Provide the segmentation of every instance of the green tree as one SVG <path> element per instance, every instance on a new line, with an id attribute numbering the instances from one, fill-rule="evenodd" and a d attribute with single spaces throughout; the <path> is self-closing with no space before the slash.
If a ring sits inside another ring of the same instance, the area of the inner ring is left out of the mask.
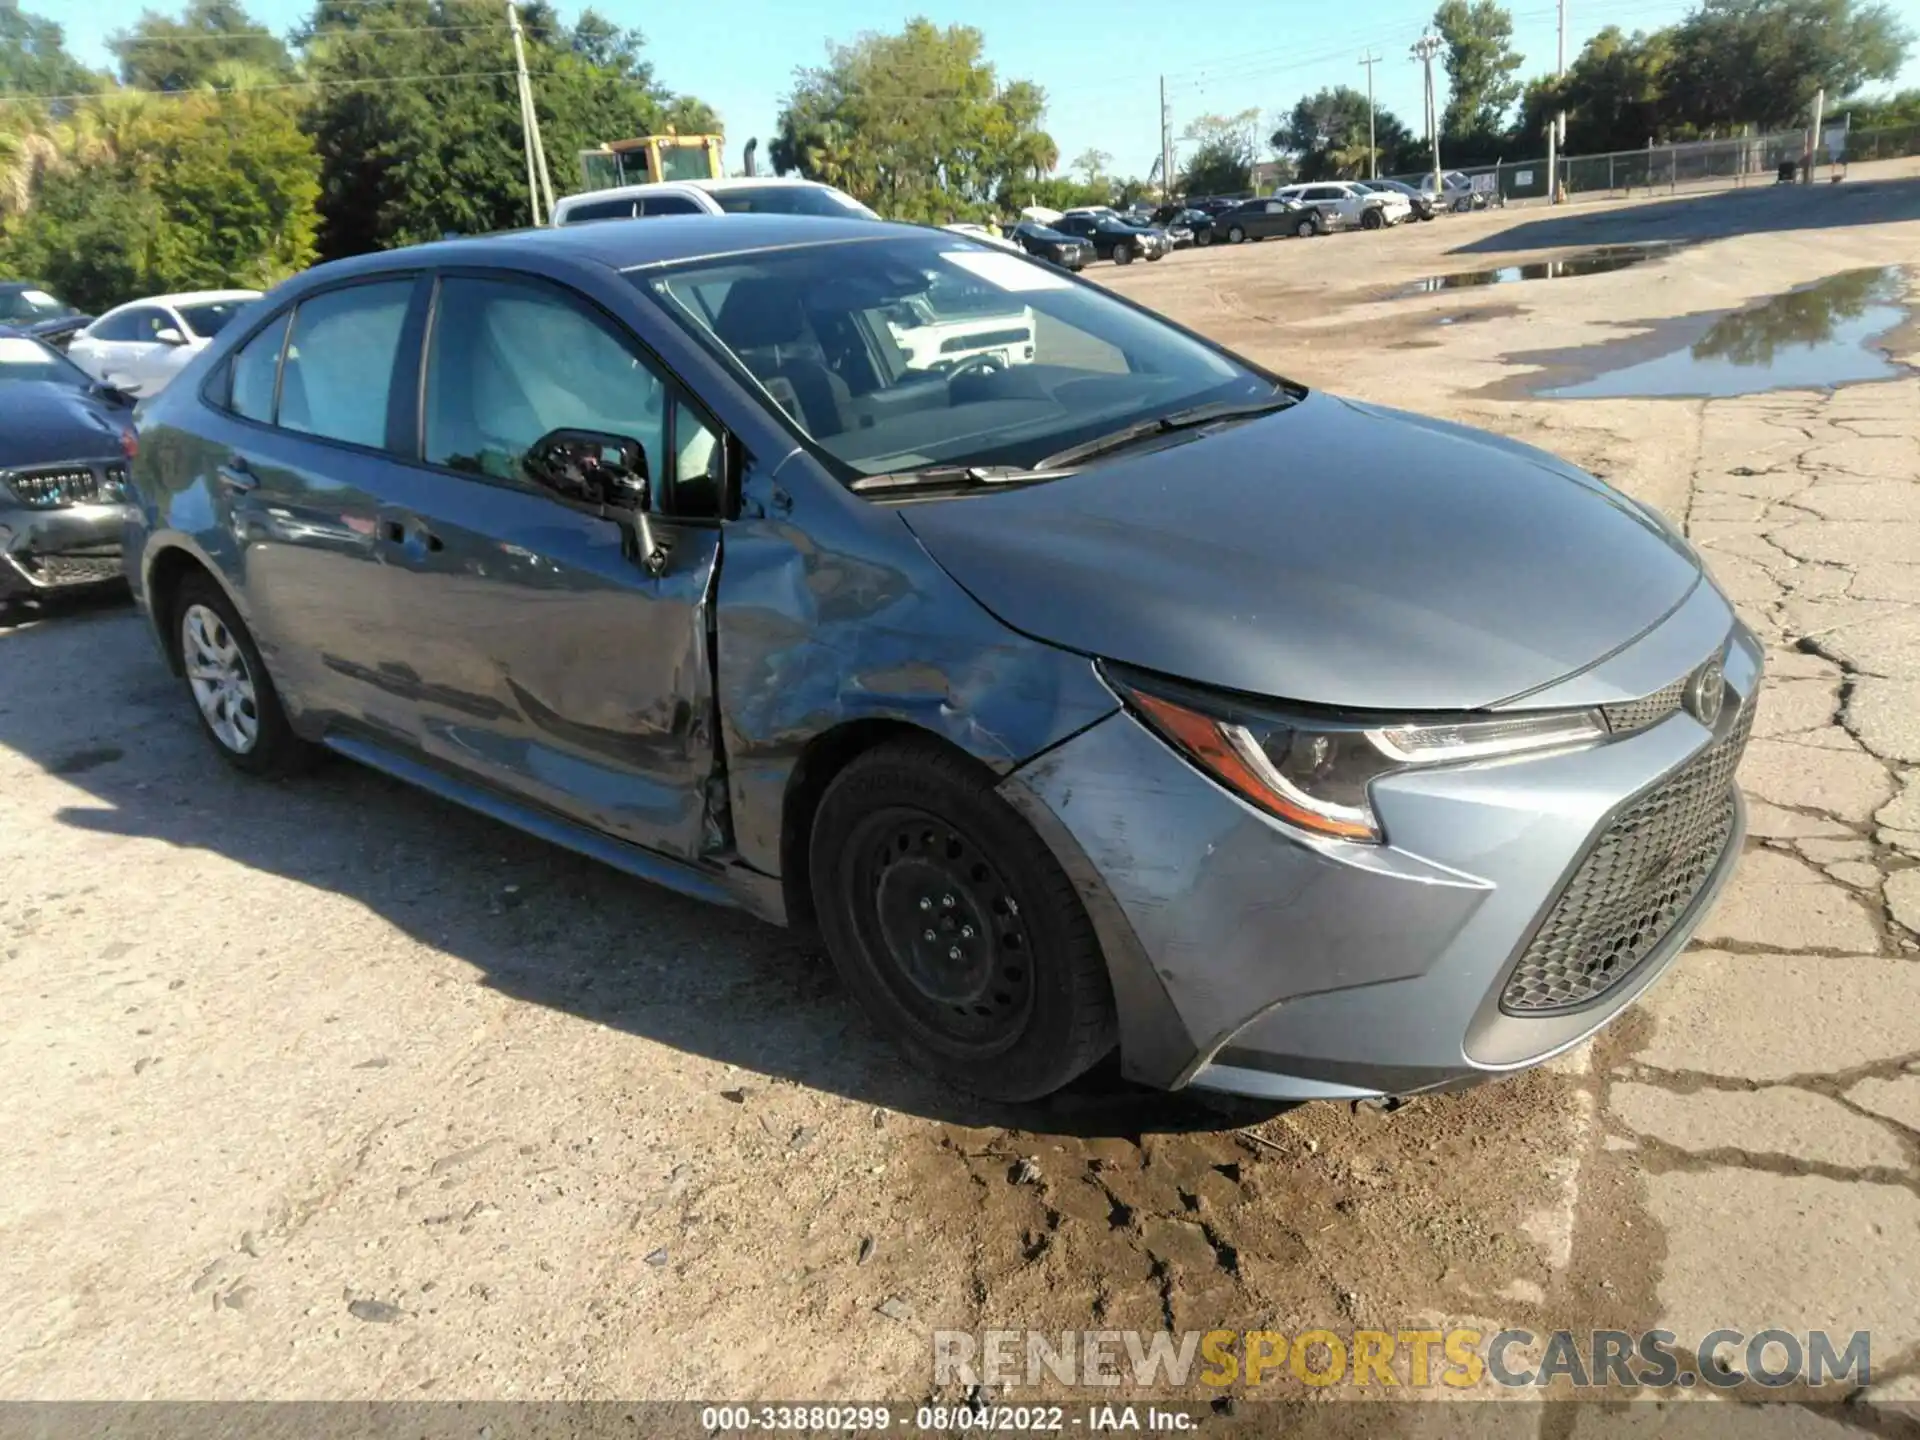
<path id="1" fill-rule="evenodd" d="M 113 33 L 106 44 L 118 61 L 122 83 L 134 88 L 176 91 L 223 83 L 235 62 L 251 71 L 241 83 L 270 83 L 291 73 L 291 59 L 284 43 L 254 20 L 237 0 L 189 0 L 179 19 L 151 10 L 144 11 L 131 30 Z"/>
<path id="2" fill-rule="evenodd" d="M 1567 115 L 1567 154 L 1578 154 L 1638 148 L 1654 138 L 1667 139 L 1676 125 L 1684 123 L 1678 113 L 1672 73 L 1674 32 L 1670 29 L 1627 36 L 1617 26 L 1609 26 L 1588 40 L 1560 82 L 1548 77 L 1528 84 L 1515 139 L 1538 141 L 1555 114 L 1564 109 Z"/>
<path id="3" fill-rule="evenodd" d="M 1182 134 L 1182 140 L 1192 145 L 1179 184 L 1188 196 L 1229 195 L 1251 190 L 1259 110 L 1251 109 L 1231 115 L 1206 115 L 1191 122 Z"/>
<path id="4" fill-rule="evenodd" d="M 1727 131 L 1748 123 L 1767 131 L 1806 124 L 1816 92 L 1824 88 L 1831 100 L 1850 93 L 1865 83 L 1892 79 L 1903 65 L 1914 36 L 1886 5 L 1853 0 L 1701 0 L 1699 7 L 1675 28 L 1672 87 L 1685 117 L 1695 128 Z"/>
<path id="5" fill-rule="evenodd" d="M 1512 23 L 1511 13 L 1495 0 L 1442 0 L 1432 22 L 1446 46 L 1445 65 L 1450 90 L 1441 126 L 1444 147 L 1451 151 L 1449 158 L 1465 164 L 1496 157 L 1508 115 L 1523 91 L 1515 73 L 1524 61 L 1511 47 Z"/>
<path id="6" fill-rule="evenodd" d="M 1301 97 L 1269 142 L 1273 149 L 1292 158 L 1298 180 L 1365 178 L 1369 173 L 1369 103 L 1366 94 L 1344 85 L 1325 88 L 1314 94 Z M 1404 154 L 1414 140 L 1398 117 L 1381 106 L 1373 111 L 1374 146 L 1379 153 L 1379 168 L 1384 174 L 1405 167 Z"/>
<path id="7" fill-rule="evenodd" d="M 1002 84 L 984 58 L 982 33 L 968 26 L 939 27 L 918 17 L 896 34 L 869 34 L 831 49 L 827 65 L 800 71 L 782 109 L 768 155 L 773 166 L 844 188 L 889 218 L 936 223 L 956 216 L 983 214 L 1037 184 L 1058 162 L 1057 146 L 1042 128 L 1045 93 L 1026 80 Z"/>
<path id="8" fill-rule="evenodd" d="M 74 119 L 61 133 L 65 162 L 45 175 L 29 208 L 10 223 L 0 245 L 0 267 L 42 279 L 83 308 L 102 309 L 142 293 L 239 285 L 266 287 L 314 261 L 319 162 L 287 99 L 208 92 L 164 103 L 119 104 L 120 96 L 85 102 L 85 109 L 103 112 L 93 124 Z"/>
<path id="9" fill-rule="evenodd" d="M 54 21 L 21 9 L 17 0 L 0 0 L 0 93 L 23 93 L 51 96 L 88 92 L 100 89 L 105 78 L 81 64 L 66 50 L 63 28 Z"/>
<path id="10" fill-rule="evenodd" d="M 1110 153 L 1094 148 L 1090 148 L 1076 157 L 1069 168 L 1083 177 L 1087 183 L 1092 184 L 1104 181 L 1113 157 Z"/>
<path id="11" fill-rule="evenodd" d="M 1858 131 L 1920 125 L 1920 88 L 1912 88 L 1876 98 L 1852 98 L 1835 107 L 1835 113 L 1850 116 L 1852 130 Z"/>
<path id="12" fill-rule="evenodd" d="M 322 163 L 320 253 L 332 258 L 459 233 L 479 233 L 524 225 L 530 220 L 511 42 L 503 13 L 491 0 L 320 0 L 311 20 L 297 38 L 311 79 L 322 83 L 304 119 Z M 718 128 L 710 109 L 662 88 L 643 58 L 643 39 L 588 10 L 570 30 L 544 0 L 522 7 L 527 62 L 556 192 L 576 188 L 576 154 L 601 142 L 675 128 L 708 131 Z"/>

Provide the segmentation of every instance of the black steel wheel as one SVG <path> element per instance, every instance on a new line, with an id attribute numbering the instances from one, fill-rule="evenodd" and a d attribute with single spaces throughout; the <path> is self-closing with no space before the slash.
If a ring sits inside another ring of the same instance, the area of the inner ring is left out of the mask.
<path id="1" fill-rule="evenodd" d="M 931 740 L 891 741 L 856 759 L 829 787 L 815 820 L 810 849 L 812 888 L 820 929 L 842 978 L 871 1016 L 915 1063 L 975 1093 L 1001 1100 L 1035 1099 L 1069 1082 L 1111 1049 L 1117 1033 L 1104 959 L 1080 899 L 1052 853 L 993 788 L 992 777 L 967 758 Z"/>
<path id="2" fill-rule="evenodd" d="M 1117 242 L 1114 246 L 1112 252 L 1113 262 L 1118 265 L 1130 264 L 1134 258 L 1134 250 L 1130 242 Z"/>
<path id="3" fill-rule="evenodd" d="M 1384 215 L 1379 207 L 1369 207 L 1362 213 L 1362 227 L 1368 231 L 1382 229 L 1385 224 Z"/>
<path id="4" fill-rule="evenodd" d="M 1194 244 L 1199 247 L 1205 247 L 1213 244 L 1213 233 L 1211 227 L 1196 230 L 1194 237 Z"/>

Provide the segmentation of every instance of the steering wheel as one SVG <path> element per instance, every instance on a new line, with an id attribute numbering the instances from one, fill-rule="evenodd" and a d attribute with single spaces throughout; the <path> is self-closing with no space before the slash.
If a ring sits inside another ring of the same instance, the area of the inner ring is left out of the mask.
<path id="1" fill-rule="evenodd" d="M 947 373 L 949 384 L 963 376 L 970 373 L 992 374 L 1007 369 L 1007 361 L 999 352 L 984 352 L 970 356 L 954 365 Z"/>

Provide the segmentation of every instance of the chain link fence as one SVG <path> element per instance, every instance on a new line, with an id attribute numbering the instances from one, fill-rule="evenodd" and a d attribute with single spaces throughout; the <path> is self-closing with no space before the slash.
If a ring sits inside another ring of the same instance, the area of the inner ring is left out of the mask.
<path id="1" fill-rule="evenodd" d="M 1677 143 L 1616 152 L 1558 157 L 1555 168 L 1568 199 L 1623 197 L 1776 183 L 1795 176 L 1807 150 L 1809 137 L 1804 129 L 1762 135 Z M 1446 170 L 1448 176 L 1484 177 L 1479 184 L 1505 200 L 1545 199 L 1549 192 L 1548 166 L 1544 158 Z M 1920 154 L 1920 125 L 1850 133 L 1843 164 Z M 1394 177 L 1418 188 L 1427 174 L 1418 172 Z M 1823 165 L 1828 157 L 1822 146 L 1817 155 Z"/>

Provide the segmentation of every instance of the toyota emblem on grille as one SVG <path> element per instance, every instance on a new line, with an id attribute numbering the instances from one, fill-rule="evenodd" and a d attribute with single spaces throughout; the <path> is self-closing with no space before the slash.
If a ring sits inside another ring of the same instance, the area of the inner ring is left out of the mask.
<path id="1" fill-rule="evenodd" d="M 1683 705 L 1688 712 L 1711 731 L 1717 723 L 1723 706 L 1725 685 L 1723 668 L 1720 659 L 1716 657 L 1703 664 L 1690 679 L 1683 697 Z"/>

